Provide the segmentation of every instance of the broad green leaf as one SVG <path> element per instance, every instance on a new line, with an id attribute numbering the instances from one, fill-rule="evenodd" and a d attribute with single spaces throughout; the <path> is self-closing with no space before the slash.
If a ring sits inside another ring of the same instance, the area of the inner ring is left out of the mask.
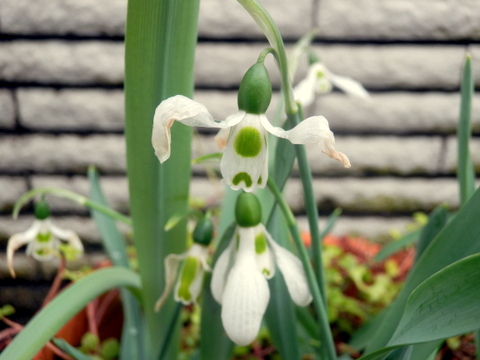
<path id="1" fill-rule="evenodd" d="M 448 211 L 446 207 L 441 205 L 433 210 L 429 217 L 429 221 L 428 222 L 421 231 L 418 243 L 416 249 L 415 259 L 418 260 L 423 253 L 423 252 L 430 244 L 447 223 L 448 217 Z"/>
<path id="2" fill-rule="evenodd" d="M 434 274 L 418 286 L 411 294 L 406 304 L 404 313 L 389 343 L 383 348 L 362 357 L 360 360 L 383 359 L 385 354 L 397 348 L 414 344 L 426 343 L 423 356 L 430 356 L 432 352 L 438 345 L 436 341 L 470 332 L 479 328 L 480 320 L 480 269 L 480 253 L 466 257 L 448 266 Z"/>
<path id="3" fill-rule="evenodd" d="M 160 312 L 154 312 L 154 305 L 164 288 L 164 273 L 163 260 L 169 253 L 181 253 L 185 251 L 187 230 L 185 220 L 169 232 L 164 232 L 164 226 L 172 215 L 188 207 L 189 185 L 190 180 L 191 128 L 180 124 L 173 124 L 171 138 L 171 158 L 161 165 L 155 156 L 151 143 L 152 122 L 155 109 L 161 101 L 173 95 L 180 94 L 191 97 L 194 89 L 194 62 L 196 42 L 199 4 L 199 0 L 129 0 L 128 4 L 125 40 L 125 129 L 130 202 L 134 233 L 134 237 L 142 283 L 143 306 L 149 332 L 149 341 L 153 356 L 156 359 L 167 330 L 164 321 L 174 310 L 175 305 L 173 299 L 167 302 Z M 166 357 L 177 359 L 179 326 L 177 326 Z"/>
<path id="4" fill-rule="evenodd" d="M 412 346 L 406 346 L 395 349 L 384 359 L 389 360 L 410 360 L 410 357 L 412 353 Z"/>
<path id="5" fill-rule="evenodd" d="M 480 254 L 475 254 L 453 263 L 430 277 L 413 291 L 409 298 L 400 322 L 389 344 L 419 343 L 442 339 L 466 333 L 480 328 Z"/>
<path id="6" fill-rule="evenodd" d="M 393 334 L 403 312 L 405 305 L 410 294 L 420 283 L 436 272 L 458 260 L 470 255 L 480 252 L 480 221 L 478 221 L 478 215 L 480 212 L 480 192 L 478 189 L 466 204 L 465 204 L 425 250 L 412 269 L 405 284 L 397 298 L 386 311 L 383 317 L 383 321 L 371 332 L 369 336 L 371 340 L 367 346 L 367 351 L 370 352 L 385 346 Z"/>
<path id="7" fill-rule="evenodd" d="M 410 360 L 434 360 L 435 357 L 439 348 L 443 342 L 443 340 L 435 341 L 420 344 L 412 345 L 412 352 Z"/>
<path id="8" fill-rule="evenodd" d="M 83 308 L 91 301 L 105 292 L 112 289 L 120 287 L 128 287 L 140 290 L 141 284 L 139 276 L 130 270 L 119 267 L 113 267 L 95 271 L 69 286 L 53 299 L 50 303 L 34 316 L 22 331 L 16 336 L 12 342 L 0 355 L 0 360 L 31 360 L 36 353 L 58 332 L 65 323 Z"/>
<path id="9" fill-rule="evenodd" d="M 124 289 L 120 289 L 120 293 L 122 300 L 124 322 L 122 331 L 120 360 L 126 360 L 134 358 L 139 360 L 152 358 L 146 353 L 149 349 L 146 345 L 146 341 L 145 334 L 146 330 L 142 312 L 136 298 L 128 291 Z M 92 216 L 96 223 L 102 239 L 102 243 L 113 264 L 120 267 L 130 268 L 124 239 L 117 227 L 113 219 L 97 211 L 92 210 Z M 97 172 L 92 166 L 88 172 L 91 187 L 90 194 L 90 198 L 94 201 L 103 205 L 108 206 L 100 185 L 100 180 Z"/>
<path id="10" fill-rule="evenodd" d="M 471 197 L 475 190 L 475 176 L 471 159 L 469 146 L 471 135 L 471 111 L 474 88 L 474 81 L 472 71 L 471 55 L 467 54 L 464 65 L 463 70 L 461 86 L 461 97 L 460 114 L 457 129 L 457 146 L 458 150 L 457 163 L 457 177 L 459 182 L 460 194 L 460 203 L 463 204 Z"/>

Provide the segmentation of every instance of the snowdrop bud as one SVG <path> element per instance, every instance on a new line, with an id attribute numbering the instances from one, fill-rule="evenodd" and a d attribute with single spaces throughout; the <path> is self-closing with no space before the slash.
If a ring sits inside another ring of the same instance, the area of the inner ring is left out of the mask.
<path id="1" fill-rule="evenodd" d="M 206 219 L 204 218 L 198 222 L 194 230 L 193 235 L 193 241 L 198 244 L 202 245 L 207 246 L 209 245 L 213 237 L 214 228 L 213 225 L 212 221 L 210 219 Z"/>
<path id="2" fill-rule="evenodd" d="M 247 71 L 242 79 L 238 93 L 238 107 L 239 109 L 251 114 L 264 114 L 266 111 L 270 103 L 272 95 L 272 88 L 270 79 L 268 72 L 263 63 L 257 63 L 250 67 Z"/>
<path id="3" fill-rule="evenodd" d="M 44 220 L 50 217 L 50 210 L 48 205 L 46 201 L 44 200 L 40 200 L 40 201 L 36 203 L 34 208 L 34 212 L 36 219 L 40 220 Z"/>
<path id="4" fill-rule="evenodd" d="M 254 194 L 250 193 L 243 193 L 238 196 L 235 209 L 235 217 L 238 225 L 242 227 L 252 227 L 258 225 L 261 221 L 261 207 L 260 203 L 258 199 Z"/>

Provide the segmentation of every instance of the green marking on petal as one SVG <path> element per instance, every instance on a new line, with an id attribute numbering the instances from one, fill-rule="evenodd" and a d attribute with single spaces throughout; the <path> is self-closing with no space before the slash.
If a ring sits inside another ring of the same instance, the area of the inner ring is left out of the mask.
<path id="1" fill-rule="evenodd" d="M 259 233 L 255 238 L 255 250 L 256 254 L 260 254 L 264 253 L 267 249 L 267 241 L 265 236 L 263 233 Z"/>
<path id="2" fill-rule="evenodd" d="M 247 187 L 249 187 L 253 184 L 251 176 L 245 172 L 239 172 L 241 173 L 237 173 L 232 180 L 233 185 L 238 185 L 243 181 Z"/>
<path id="3" fill-rule="evenodd" d="M 198 267 L 198 259 L 190 256 L 185 259 L 181 272 L 179 281 L 179 285 L 177 295 L 177 297 L 187 302 L 192 300 L 192 295 L 190 291 L 190 287 L 194 280 L 197 273 Z"/>
<path id="4" fill-rule="evenodd" d="M 262 177 L 260 176 L 257 182 L 257 183 L 259 186 L 262 182 Z"/>
<path id="5" fill-rule="evenodd" d="M 52 233 L 48 232 L 43 234 L 42 233 L 38 233 L 36 237 L 36 240 L 41 243 L 45 243 L 50 241 L 51 239 L 51 234 Z"/>
<path id="6" fill-rule="evenodd" d="M 262 274 L 263 274 L 267 277 L 269 277 L 271 273 L 268 269 L 264 268 L 263 270 L 262 268 Z"/>
<path id="7" fill-rule="evenodd" d="M 248 126 L 241 129 L 237 134 L 234 141 L 234 148 L 237 154 L 243 157 L 253 157 L 257 156 L 260 152 L 262 148 L 262 137 L 259 130 L 253 127 Z"/>

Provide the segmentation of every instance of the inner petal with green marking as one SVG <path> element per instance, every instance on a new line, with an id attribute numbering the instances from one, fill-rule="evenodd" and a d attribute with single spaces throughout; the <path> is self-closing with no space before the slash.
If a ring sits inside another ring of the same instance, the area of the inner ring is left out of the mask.
<path id="1" fill-rule="evenodd" d="M 267 249 L 267 241 L 265 236 L 263 233 L 259 233 L 255 238 L 255 250 L 256 254 L 260 254 L 264 253 Z"/>
<path id="2" fill-rule="evenodd" d="M 237 154 L 243 157 L 254 157 L 258 155 L 261 151 L 262 147 L 262 137 L 260 131 L 254 127 L 248 126 L 241 129 L 236 135 L 234 141 L 234 148 Z"/>
<path id="3" fill-rule="evenodd" d="M 192 299 L 192 295 L 190 291 L 190 287 L 193 282 L 198 271 L 199 263 L 198 259 L 194 257 L 190 256 L 185 259 L 181 273 L 179 281 L 179 285 L 177 290 L 177 294 L 178 298 L 182 299 L 185 301 L 189 301 Z"/>
<path id="4" fill-rule="evenodd" d="M 247 187 L 250 187 L 251 186 L 253 182 L 251 176 L 245 172 L 239 172 L 241 173 L 237 173 L 232 180 L 233 185 L 237 186 L 238 185 L 243 181 Z"/>
<path id="5" fill-rule="evenodd" d="M 52 236 L 50 232 L 45 232 L 47 233 L 38 233 L 36 237 L 36 240 L 41 243 L 45 243 L 50 241 Z"/>

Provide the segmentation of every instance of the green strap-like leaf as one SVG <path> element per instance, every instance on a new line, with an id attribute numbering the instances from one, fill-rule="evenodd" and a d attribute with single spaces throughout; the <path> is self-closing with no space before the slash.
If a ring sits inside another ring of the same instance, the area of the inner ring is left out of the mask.
<path id="1" fill-rule="evenodd" d="M 230 359 L 234 344 L 227 336 L 222 324 L 221 317 L 221 305 L 216 302 L 211 293 L 210 288 L 211 274 L 207 273 L 205 279 L 204 287 L 202 295 L 201 333 L 199 358 L 203 360 L 219 359 Z M 226 228 L 219 240 L 212 262 L 212 268 L 220 255 L 226 249 L 233 237 L 236 227 L 236 223 L 231 223 Z"/>
<path id="2" fill-rule="evenodd" d="M 92 358 L 71 345 L 66 341 L 62 339 L 57 338 L 53 340 L 54 344 L 62 350 L 69 355 L 73 357 L 77 360 L 92 360 Z"/>
<path id="3" fill-rule="evenodd" d="M 169 253 L 181 253 L 185 251 L 187 230 L 185 221 L 166 233 L 163 228 L 171 216 L 188 207 L 190 175 L 191 140 L 192 128 L 179 124 L 173 124 L 171 131 L 171 156 L 164 164 L 160 164 L 154 153 L 151 143 L 153 118 L 155 109 L 161 101 L 173 95 L 180 94 L 191 97 L 194 89 L 194 62 L 196 42 L 199 4 L 199 0 L 129 0 L 128 4 L 125 43 L 125 130 L 127 150 L 127 167 L 129 184 L 130 207 L 134 229 L 134 237 L 142 282 L 145 317 L 148 325 L 150 346 L 152 350 L 153 358 L 157 357 L 162 343 L 166 336 L 167 328 L 165 321 L 174 310 L 175 305 L 173 300 L 169 300 L 158 314 L 154 310 L 154 305 L 164 288 L 164 273 L 163 260 Z M 175 326 L 176 335 L 172 337 L 167 357 L 173 359 L 177 359 L 179 326 Z"/>
<path id="4" fill-rule="evenodd" d="M 471 114 L 472 100 L 474 89 L 474 82 L 472 72 L 471 56 L 468 54 L 466 57 L 463 69 L 461 88 L 461 96 L 460 117 L 457 128 L 457 146 L 458 150 L 457 167 L 457 174 L 460 190 L 460 203 L 463 204 L 469 199 L 474 192 L 475 188 L 475 176 L 471 159 L 469 147 L 471 132 Z"/>
<path id="5" fill-rule="evenodd" d="M 120 287 L 128 287 L 139 289 L 141 285 L 139 276 L 130 270 L 123 268 L 113 267 L 96 271 L 79 280 L 67 288 L 51 301 L 48 305 L 35 315 L 24 329 L 15 337 L 13 341 L 0 355 L 0 360 L 31 360 L 36 353 L 59 331 L 64 324 L 91 301 L 100 295 L 109 290 Z"/>
<path id="6" fill-rule="evenodd" d="M 120 289 L 120 294 L 122 299 L 122 303 L 124 320 L 122 332 L 120 356 L 120 360 L 126 360 L 134 358 L 138 360 L 151 359 L 151 356 L 147 353 L 149 349 L 146 345 L 145 328 L 145 324 L 140 306 L 136 298 L 130 292 L 125 289 Z M 115 221 L 110 217 L 102 213 L 92 210 L 92 216 L 96 223 L 101 236 L 103 245 L 113 264 L 120 267 L 130 268 L 124 239 L 117 227 Z M 92 166 L 88 172 L 91 187 L 90 194 L 90 198 L 94 201 L 104 206 L 108 207 L 107 203 L 100 185 L 99 177 L 97 172 Z"/>
<path id="7" fill-rule="evenodd" d="M 277 266 L 275 274 L 269 281 L 269 285 L 271 294 L 270 299 L 265 316 L 265 321 L 268 327 L 274 343 L 282 359 L 301 359 L 301 353 L 298 340 L 294 303 L 292 301 L 281 273 Z M 275 215 L 270 220 L 268 224 L 268 230 L 277 243 L 284 247 L 288 247 L 289 237 L 288 227 L 280 211 L 275 211 Z"/>

